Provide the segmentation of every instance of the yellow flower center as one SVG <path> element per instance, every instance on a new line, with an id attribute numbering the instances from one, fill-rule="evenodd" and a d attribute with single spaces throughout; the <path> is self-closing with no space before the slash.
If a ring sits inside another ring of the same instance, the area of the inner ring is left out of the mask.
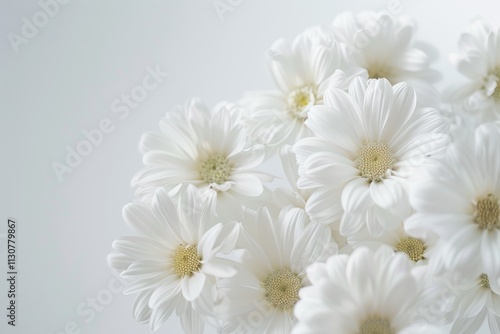
<path id="1" fill-rule="evenodd" d="M 474 218 L 474 222 L 479 225 L 479 227 L 486 230 L 490 230 L 496 228 L 500 229 L 500 207 L 499 202 L 497 197 L 492 194 L 488 194 L 487 196 L 478 200 L 475 207 Z"/>
<path id="2" fill-rule="evenodd" d="M 197 247 L 192 245 L 183 246 L 181 245 L 175 252 L 173 260 L 174 270 L 178 276 L 182 277 L 191 275 L 195 272 L 199 270 L 201 266 L 200 259 L 197 253 Z"/>
<path id="3" fill-rule="evenodd" d="M 288 105 L 288 109 L 291 114 L 298 118 L 307 119 L 307 107 L 315 104 L 316 100 L 315 89 L 312 87 L 306 86 L 304 87 L 298 88 L 289 93 L 287 101 Z"/>
<path id="4" fill-rule="evenodd" d="M 361 324 L 360 329 L 360 334 L 395 334 L 396 332 L 391 326 L 390 322 L 386 319 L 381 318 L 377 317 L 373 317 L 366 320 Z"/>
<path id="5" fill-rule="evenodd" d="M 416 262 L 420 260 L 424 259 L 425 244 L 421 241 L 417 239 L 409 237 L 405 237 L 407 238 L 402 239 L 396 247 L 397 251 L 406 253 L 412 261 Z"/>
<path id="6" fill-rule="evenodd" d="M 358 169 L 361 173 L 361 176 L 370 180 L 371 181 L 380 181 L 394 165 L 396 162 L 394 155 L 389 147 L 383 143 L 368 143 L 360 150 L 357 157 L 354 161 Z"/>
<path id="7" fill-rule="evenodd" d="M 266 300 L 274 306 L 275 308 L 283 310 L 292 310 L 299 298 L 298 293 L 301 287 L 301 279 L 295 274 L 288 269 L 281 269 L 274 272 L 267 277 L 263 285 L 264 287 Z"/>
<path id="8" fill-rule="evenodd" d="M 201 164 L 200 173 L 202 179 L 208 183 L 213 183 L 222 184 L 227 181 L 231 174 L 232 169 L 232 165 L 225 156 L 219 155 L 214 155 L 206 160 Z"/>

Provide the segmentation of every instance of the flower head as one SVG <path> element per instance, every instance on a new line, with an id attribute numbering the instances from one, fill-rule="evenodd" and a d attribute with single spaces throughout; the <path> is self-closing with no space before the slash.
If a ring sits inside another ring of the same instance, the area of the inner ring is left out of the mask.
<path id="1" fill-rule="evenodd" d="M 340 221 L 340 234 L 347 235 L 355 233 L 366 226 L 372 235 L 379 236 L 385 231 L 396 228 L 411 212 L 407 198 L 409 185 L 407 180 L 429 155 L 437 155 L 446 148 L 447 141 L 448 121 L 436 110 L 428 108 L 424 109 L 416 109 L 416 96 L 414 90 L 404 83 L 393 86 L 385 79 L 365 81 L 357 77 L 352 83 L 347 93 L 338 89 L 328 90 L 325 95 L 325 106 L 314 106 L 306 123 L 316 136 L 300 140 L 293 147 L 299 164 L 299 174 L 298 187 L 304 189 L 315 189 L 306 204 L 306 210 L 313 220 L 327 224 Z"/>
<path id="2" fill-rule="evenodd" d="M 123 237 L 115 241 L 112 246 L 118 251 L 110 256 L 110 265 L 117 270 L 130 283 L 124 293 L 138 293 L 134 307 L 134 314 L 139 322 L 149 323 L 151 330 L 157 330 L 169 317 L 174 310 L 181 316 L 185 328 L 203 327 L 202 314 L 209 315 L 206 305 L 213 303 L 210 294 L 216 278 L 227 277 L 235 274 L 235 262 L 218 257 L 219 253 L 227 253 L 232 250 L 238 237 L 239 225 L 235 223 L 214 224 L 213 198 L 204 197 L 193 185 L 182 189 L 176 206 L 165 190 L 161 188 L 157 191 L 151 205 L 136 203 L 127 205 L 123 212 L 125 220 L 138 235 Z"/>
<path id="3" fill-rule="evenodd" d="M 379 79 L 384 78 L 390 81 L 393 85 L 402 82 L 406 82 L 416 90 L 418 98 L 418 104 L 425 107 L 438 105 L 437 92 L 433 85 L 439 78 L 439 73 L 431 68 L 431 64 L 436 58 L 437 52 L 428 44 L 414 41 L 413 37 L 416 25 L 406 17 L 396 17 L 384 12 L 363 12 L 356 14 L 348 12 L 336 17 L 333 23 L 336 38 L 347 45 L 347 54 L 353 61 L 354 65 L 366 69 L 370 79 Z"/>
<path id="4" fill-rule="evenodd" d="M 462 35 L 459 42 L 460 53 L 455 53 L 450 55 L 450 60 L 462 75 L 466 77 L 467 82 L 456 86 L 448 92 L 449 97 L 452 102 L 461 106 L 461 111 L 464 111 L 473 116 L 478 122 L 487 122 L 500 119 L 500 31 L 494 30 L 488 23 L 480 19 L 471 22 L 470 27 L 470 32 Z"/>
<path id="5" fill-rule="evenodd" d="M 474 131 L 464 134 L 467 140 L 452 143 L 445 157 L 429 164 L 419 183 L 415 185 L 410 194 L 410 201 L 417 212 L 407 222 L 412 229 L 429 231 L 436 234 L 442 239 L 443 247 L 434 255 L 438 257 L 437 268 L 458 271 L 463 277 L 474 279 L 485 273 L 491 277 L 500 277 L 500 210 L 500 180 L 499 176 L 500 160 L 500 126 L 492 124 L 486 124 L 479 127 Z"/>
<path id="6" fill-rule="evenodd" d="M 239 245 L 248 251 L 248 256 L 244 259 L 235 276 L 219 281 L 220 292 L 224 297 L 217 313 L 223 320 L 222 333 L 236 333 L 248 331 L 263 333 L 288 333 L 296 321 L 292 310 L 299 299 L 299 289 L 309 284 L 305 272 L 306 268 L 311 264 L 323 259 L 331 252 L 336 253 L 336 245 L 331 243 L 329 229 L 325 226 L 313 223 L 307 224 L 304 210 L 296 208 L 286 208 L 281 211 L 278 218 L 272 216 L 266 208 L 262 208 L 250 219 L 244 222 L 244 227 Z M 263 319 L 257 325 L 253 320 L 252 315 L 256 313 Z"/>
<path id="7" fill-rule="evenodd" d="M 428 291 L 413 272 L 411 264 L 407 257 L 402 254 L 395 254 L 390 248 L 383 246 L 374 251 L 361 247 L 357 249 L 350 255 L 335 255 L 330 257 L 326 263 L 317 263 L 309 267 L 307 273 L 312 285 L 304 288 L 299 292 L 300 298 L 294 311 L 299 321 L 292 333 L 296 334 L 307 333 L 330 333 L 334 327 L 336 332 L 346 334 L 390 334 L 443 333 L 430 324 L 422 324 L 421 319 L 417 316 L 419 308 L 425 306 L 429 299 L 425 296 Z"/>
<path id="8" fill-rule="evenodd" d="M 304 123 L 312 106 L 323 104 L 324 91 L 330 86 L 346 89 L 353 77 L 367 75 L 362 69 L 350 67 L 349 61 L 345 56 L 344 46 L 336 42 L 330 27 L 326 26 L 318 26 L 305 31 L 290 42 L 283 40 L 276 41 L 268 52 L 271 72 L 279 91 L 270 91 L 248 92 L 240 102 L 249 112 L 248 117 L 244 120 L 254 140 L 263 143 L 270 149 L 286 144 L 292 144 L 301 138 L 310 135 L 309 130 Z"/>
<path id="9" fill-rule="evenodd" d="M 263 146 L 248 145 L 246 132 L 240 123 L 241 110 L 237 109 L 229 104 L 213 111 L 208 110 L 199 100 L 192 99 L 185 108 L 167 114 L 160 124 L 162 134 L 147 133 L 142 138 L 140 147 L 146 167 L 135 176 L 133 183 L 137 188 L 137 193 L 144 202 L 150 202 L 153 194 L 160 186 L 175 193 L 181 184 L 193 184 L 201 190 L 211 193 L 216 197 L 216 211 L 223 220 L 239 219 L 238 215 L 242 204 L 252 205 L 266 195 L 267 190 L 263 187 L 263 181 L 273 180 L 268 174 L 252 170 L 264 160 Z"/>

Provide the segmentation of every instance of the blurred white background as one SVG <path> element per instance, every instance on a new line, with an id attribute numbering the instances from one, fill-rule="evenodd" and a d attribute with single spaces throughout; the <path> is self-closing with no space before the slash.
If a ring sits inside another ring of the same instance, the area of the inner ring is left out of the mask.
<path id="1" fill-rule="evenodd" d="M 121 217 L 122 206 L 134 199 L 129 180 L 142 166 L 137 147 L 141 134 L 146 131 L 158 131 L 158 122 L 167 110 L 193 96 L 200 96 L 209 106 L 221 100 L 236 100 L 245 90 L 274 88 L 266 67 L 265 51 L 279 37 L 291 38 L 311 25 L 330 22 L 341 11 L 379 10 L 387 8 L 390 0 L 343 1 L 311 0 L 154 0 L 142 1 L 120 0 L 72 0 L 51 9 L 53 15 L 44 22 L 38 0 L 0 0 L 0 142 L 0 222 L 0 236 L 5 233 L 7 216 L 18 219 L 19 272 L 18 293 L 18 326 L 14 329 L 6 325 L 5 239 L 1 244 L 0 273 L 0 333 L 49 334 L 73 333 L 72 326 L 82 329 L 80 333 L 149 333 L 148 327 L 136 323 L 132 316 L 133 297 L 110 292 L 120 286 L 108 269 L 106 258 L 114 238 L 130 233 Z M 435 67 L 443 72 L 442 88 L 461 78 L 448 63 L 448 53 L 455 51 L 459 35 L 466 30 L 471 19 L 482 16 L 498 27 L 500 3 L 492 0 L 418 0 L 402 0 L 403 14 L 415 17 L 419 25 L 418 38 L 436 44 L 442 55 Z M 104 135 L 101 143 L 90 148 L 87 156 L 59 181 L 52 165 L 54 161 L 64 163 L 69 148 L 75 149 L 85 137 L 82 131 L 97 128 L 108 121 L 111 132 Z M 144 76 L 157 67 L 168 74 L 127 114 L 113 112 L 112 104 L 124 94 L 139 93 Z M 26 31 L 31 38 L 19 39 L 15 48 L 9 39 L 15 34 L 21 36 L 25 17 L 33 23 L 33 15 L 43 27 Z M 173 316 L 159 333 L 181 333 L 179 321 Z M 220 16 L 214 8 L 216 2 L 228 4 L 233 9 Z M 279 168 L 269 164 L 268 169 Z M 489 333 L 485 326 L 482 333 Z"/>

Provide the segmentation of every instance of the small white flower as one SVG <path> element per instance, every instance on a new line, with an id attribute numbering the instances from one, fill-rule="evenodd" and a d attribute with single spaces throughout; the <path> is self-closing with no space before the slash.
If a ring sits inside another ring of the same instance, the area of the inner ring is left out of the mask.
<path id="1" fill-rule="evenodd" d="M 218 253 L 228 253 L 235 245 L 239 231 L 239 225 L 235 223 L 213 224 L 213 205 L 210 198 L 205 197 L 191 184 L 188 188 L 180 191 L 177 209 L 165 189 L 159 188 L 153 200 L 151 206 L 139 203 L 130 204 L 124 207 L 123 214 L 127 223 L 138 235 L 119 238 L 112 245 L 118 252 L 109 257 L 110 266 L 118 270 L 121 276 L 130 282 L 124 293 L 138 293 L 134 306 L 134 315 L 140 323 L 149 323 L 150 330 L 155 331 L 167 320 L 174 311 L 180 316 L 184 329 L 188 331 L 197 328 L 199 334 L 203 329 L 203 321 L 201 316 L 211 302 L 211 291 L 217 278 L 235 275 L 235 262 L 218 257 Z"/>
<path id="2" fill-rule="evenodd" d="M 437 268 L 457 271 L 464 277 L 474 279 L 484 273 L 493 278 L 500 277 L 500 162 L 500 127 L 493 124 L 480 125 L 473 133 L 464 134 L 466 139 L 451 145 L 444 159 L 432 162 L 425 171 L 421 181 L 415 186 L 410 194 L 410 202 L 417 212 L 406 222 L 413 229 L 427 229 L 440 237 L 444 244 L 435 254 L 434 258 L 439 259 Z"/>
<path id="3" fill-rule="evenodd" d="M 309 265 L 323 259 L 336 250 L 336 245 L 331 243 L 329 229 L 325 226 L 311 223 L 306 225 L 306 217 L 303 210 L 295 208 L 286 208 L 281 211 L 278 219 L 272 217 L 266 208 L 262 208 L 256 214 L 253 220 L 245 222 L 244 229 L 240 234 L 241 240 L 239 245 L 248 251 L 248 256 L 244 259 L 235 276 L 218 281 L 220 292 L 224 297 L 217 314 L 223 321 L 222 333 L 289 333 L 296 321 L 292 311 L 295 304 L 299 298 L 299 290 L 308 283 L 305 271 Z"/>
<path id="4" fill-rule="evenodd" d="M 396 17 L 384 12 L 362 12 L 358 14 L 347 12 L 336 17 L 333 23 L 335 34 L 338 40 L 347 44 L 348 55 L 353 61 L 355 66 L 365 68 L 368 72 L 369 78 L 375 79 L 384 78 L 390 81 L 393 85 L 400 82 L 406 82 L 415 89 L 417 93 L 419 106 L 438 106 L 438 94 L 433 85 L 440 77 L 439 73 L 430 67 L 432 62 L 437 59 L 437 51 L 431 46 L 425 43 L 413 41 L 413 37 L 415 29 L 415 24 L 405 17 L 401 16 Z"/>
<path id="5" fill-rule="evenodd" d="M 354 234 L 348 238 L 348 243 L 355 248 L 364 246 L 372 249 L 376 249 L 383 245 L 389 246 L 396 252 L 400 252 L 405 254 L 415 263 L 419 265 L 426 265 L 434 252 L 434 246 L 437 242 L 437 237 L 431 233 L 424 231 L 417 231 L 415 232 L 406 230 L 404 222 L 394 230 L 382 232 L 384 233 L 378 237 L 374 237 L 365 229 L 362 230 Z"/>
<path id="6" fill-rule="evenodd" d="M 460 73 L 464 75 L 469 81 L 450 90 L 449 94 L 453 102 L 461 104 L 461 110 L 472 114 L 479 120 L 485 122 L 492 121 L 500 118 L 500 31 L 496 31 L 483 20 L 479 19 L 471 22 L 470 27 L 470 33 L 466 33 L 461 36 L 459 43 L 460 54 L 450 54 L 450 60 Z"/>
<path id="7" fill-rule="evenodd" d="M 396 254 L 388 247 L 382 246 L 375 252 L 363 247 L 358 248 L 350 255 L 335 255 L 329 258 L 326 263 L 317 263 L 309 267 L 307 273 L 312 285 L 302 289 L 299 294 L 300 298 L 295 308 L 294 312 L 299 321 L 291 333 L 296 334 L 314 333 L 319 334 L 335 333 L 350 334 L 380 333 L 387 334 L 417 334 L 444 333 L 430 324 L 424 323 L 418 315 L 419 308 L 425 306 L 432 297 L 426 295 L 427 291 L 418 279 L 418 275 L 413 274 L 411 262 L 404 254 Z"/>
<path id="8" fill-rule="evenodd" d="M 365 226 L 375 237 L 384 231 L 396 228 L 411 212 L 407 197 L 408 185 L 407 180 L 429 155 L 436 155 L 446 148 L 449 122 L 435 109 L 416 109 L 416 96 L 414 90 L 404 83 L 393 86 L 385 79 L 365 81 L 357 77 L 352 83 L 348 93 L 338 89 L 328 90 L 325 95 L 325 106 L 315 106 L 309 114 L 309 118 L 306 123 L 316 136 L 303 139 L 296 143 L 293 149 L 296 154 L 299 165 L 299 175 L 298 186 L 302 189 L 316 189 L 306 203 L 306 210 L 313 221 L 329 224 L 340 221 L 340 233 L 345 236 L 353 234 Z"/>
<path id="9" fill-rule="evenodd" d="M 252 146 L 247 143 L 247 133 L 240 123 L 239 109 L 221 107 L 211 112 L 198 99 L 193 99 L 186 106 L 168 114 L 159 124 L 163 134 L 147 133 L 142 137 L 140 147 L 146 167 L 135 176 L 133 183 L 137 188 L 137 193 L 144 202 L 149 202 L 156 189 L 162 187 L 174 193 L 182 183 L 192 184 L 216 197 L 216 210 L 222 220 L 238 219 L 242 204 L 252 205 L 252 201 L 257 203 L 266 192 L 262 182 L 272 180 L 267 174 L 252 169 L 262 162 L 265 156 L 263 146 Z"/>
<path id="10" fill-rule="evenodd" d="M 455 287 L 456 298 L 454 301 L 454 309 L 455 319 L 450 334 L 463 334 L 476 333 L 487 318 L 491 334 L 500 334 L 500 286 L 494 280 L 490 280 L 487 274 L 481 274 L 480 276 L 465 283 L 461 283 Z"/>
<path id="11" fill-rule="evenodd" d="M 331 28 L 321 26 L 312 28 L 297 36 L 292 43 L 282 40 L 276 41 L 268 52 L 271 72 L 279 91 L 248 92 L 240 102 L 249 110 L 249 116 L 245 121 L 254 139 L 271 147 L 287 144 L 292 144 L 299 139 L 311 134 L 304 124 L 311 106 L 323 103 L 323 94 L 327 87 L 331 85 L 340 88 L 346 88 L 352 78 L 358 75 L 363 75 L 363 70 L 356 68 L 350 68 L 344 54 L 344 48 L 335 41 Z M 345 72 L 341 71 L 332 77 L 337 69 L 349 71 Z"/>

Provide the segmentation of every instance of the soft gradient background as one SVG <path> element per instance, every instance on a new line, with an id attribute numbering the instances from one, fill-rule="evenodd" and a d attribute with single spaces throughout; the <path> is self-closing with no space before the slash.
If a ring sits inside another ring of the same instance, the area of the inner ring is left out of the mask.
<path id="1" fill-rule="evenodd" d="M 344 1 L 338 0 L 221 0 L 237 5 L 221 19 L 213 7 L 213 0 L 154 0 L 142 1 L 120 0 L 73 0 L 61 7 L 56 15 L 15 53 L 7 37 L 8 32 L 20 34 L 24 16 L 30 19 L 41 9 L 35 0 L 0 0 L 0 157 L 0 237 L 5 238 L 7 216 L 18 219 L 18 326 L 14 329 L 6 325 L 6 270 L 5 239 L 0 246 L 0 307 L 0 333 L 45 334 L 64 333 L 68 323 L 75 322 L 84 333 L 149 333 L 148 327 L 136 323 L 131 313 L 134 296 L 112 295 L 89 322 L 90 315 L 81 316 L 76 309 L 93 298 L 108 297 L 109 283 L 115 282 L 106 262 L 114 238 L 129 233 L 121 217 L 122 206 L 134 199 L 129 180 L 142 166 L 137 147 L 142 132 L 158 129 L 158 121 L 167 110 L 193 96 L 199 96 L 210 105 L 222 100 L 236 100 L 245 90 L 274 88 L 266 67 L 265 51 L 279 37 L 291 38 L 311 25 L 330 22 L 335 15 L 346 10 L 358 11 L 387 8 L 389 0 Z M 448 54 L 455 49 L 460 33 L 466 30 L 471 19 L 481 15 L 498 27 L 500 3 L 492 0 L 418 0 L 403 0 L 404 14 L 414 16 L 419 24 L 418 37 L 436 45 L 442 54 L 437 66 L 445 76 L 439 87 L 444 87 L 461 78 L 448 63 Z M 67 146 L 74 148 L 84 137 L 81 131 L 97 128 L 106 117 L 116 126 L 70 174 L 65 174 L 60 183 L 51 166 L 54 161 L 64 162 Z M 157 67 L 170 74 L 126 119 L 120 119 L 111 109 L 112 102 L 142 82 L 147 67 Z M 178 319 L 172 316 L 159 333 L 181 333 Z M 280 170 L 276 164 L 267 164 L 267 170 Z"/>

